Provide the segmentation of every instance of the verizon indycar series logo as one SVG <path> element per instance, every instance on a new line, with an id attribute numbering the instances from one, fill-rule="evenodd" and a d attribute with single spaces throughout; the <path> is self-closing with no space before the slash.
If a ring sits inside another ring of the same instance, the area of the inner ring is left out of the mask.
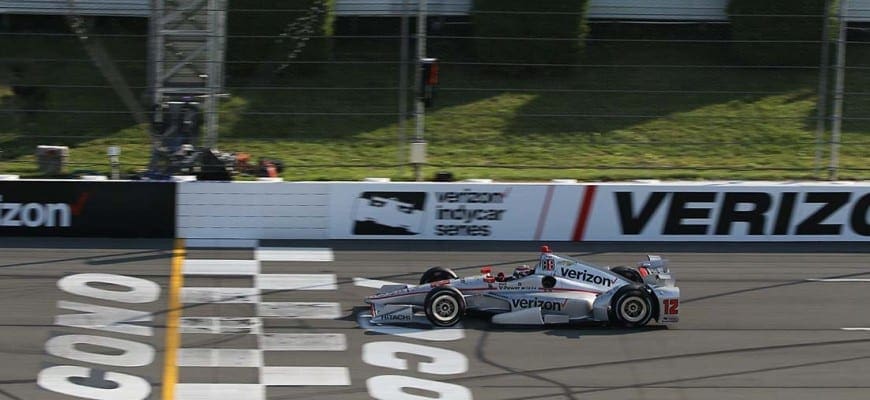
<path id="1" fill-rule="evenodd" d="M 3 195 L 0 195 L 0 227 L 71 227 L 71 217 L 79 214 L 88 196 L 88 193 L 82 193 L 76 203 L 71 205 L 64 203 L 45 203 L 29 202 L 25 203 L 4 201 Z"/>
<path id="2" fill-rule="evenodd" d="M 435 192 L 435 236 L 491 236 L 493 232 L 493 225 L 504 219 L 507 209 L 504 204 L 510 193 L 510 187 L 502 192 L 476 191 L 465 189 L 461 191 L 441 192 Z"/>
<path id="3" fill-rule="evenodd" d="M 355 202 L 353 234 L 358 235 L 418 235 L 424 230 L 424 212 L 426 197 L 426 192 L 362 192 Z"/>

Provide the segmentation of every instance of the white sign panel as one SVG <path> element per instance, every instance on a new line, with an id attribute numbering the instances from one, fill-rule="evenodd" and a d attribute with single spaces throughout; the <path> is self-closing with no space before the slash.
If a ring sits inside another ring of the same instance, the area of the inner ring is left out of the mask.
<path id="1" fill-rule="evenodd" d="M 327 235 L 329 192 L 330 185 L 325 183 L 240 182 L 185 182 L 177 185 L 176 236 L 191 239 L 325 239 Z"/>

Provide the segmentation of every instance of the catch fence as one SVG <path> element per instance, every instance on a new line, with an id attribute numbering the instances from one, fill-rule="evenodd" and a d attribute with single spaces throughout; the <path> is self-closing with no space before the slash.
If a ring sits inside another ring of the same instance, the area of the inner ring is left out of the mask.
<path id="1" fill-rule="evenodd" d="M 592 3 L 583 38 L 533 29 L 548 18 L 580 15 L 573 11 L 481 10 L 469 0 L 466 11 L 449 4 L 433 7 L 420 31 L 414 1 L 277 1 L 275 8 L 245 8 L 243 1 L 231 2 L 227 14 L 225 77 L 218 118 L 217 148 L 284 161 L 284 178 L 320 180 L 384 176 L 407 181 L 415 178 L 413 161 L 423 161 L 418 176 L 428 180 L 441 170 L 459 177 L 529 180 L 557 178 L 596 179 L 681 178 L 752 179 L 870 179 L 870 78 L 870 41 L 864 15 L 870 16 L 870 6 L 853 0 L 842 10 L 829 2 L 829 14 L 739 15 L 680 7 L 628 7 L 623 11 L 600 0 L 598 18 Z M 116 87 L 94 63 L 94 58 L 81 44 L 81 35 L 99 40 L 130 92 L 150 111 L 148 72 L 149 23 L 141 17 L 83 17 L 79 32 L 70 28 L 69 15 L 38 16 L 7 13 L 19 2 L 5 1 L 0 41 L 5 50 L 0 57 L 0 173 L 37 175 L 33 153 L 37 145 L 70 145 L 69 170 L 108 171 L 107 146 L 121 146 L 123 168 L 128 171 L 147 168 L 151 151 L 148 124 L 138 124 Z M 818 22 L 818 37 L 792 39 L 779 35 L 748 39 L 737 34 L 733 17 L 773 19 L 783 29 L 811 20 Z M 415 109 L 419 80 L 415 62 L 419 55 L 438 59 L 438 77 L 429 108 Z M 478 25 L 498 18 L 531 25 L 527 34 L 489 34 Z M 409 158 L 415 143 L 425 142 L 425 160 Z M 753 58 L 759 51 L 783 54 L 779 57 Z M 108 2 L 89 1 L 101 10 L 112 9 Z M 347 12 L 350 3 L 366 12 Z"/>

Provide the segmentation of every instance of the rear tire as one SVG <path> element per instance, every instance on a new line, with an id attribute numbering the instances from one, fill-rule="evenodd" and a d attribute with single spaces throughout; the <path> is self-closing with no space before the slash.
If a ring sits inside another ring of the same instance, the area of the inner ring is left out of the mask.
<path id="1" fill-rule="evenodd" d="M 463 296 L 457 289 L 447 286 L 440 286 L 431 290 L 427 295 L 424 304 L 424 310 L 427 317 L 432 324 L 439 327 L 448 327 L 457 324 L 465 313 L 466 306 Z"/>
<path id="2" fill-rule="evenodd" d="M 450 269 L 443 267 L 437 266 L 430 268 L 424 272 L 420 279 L 419 284 L 425 284 L 439 281 L 444 280 L 457 279 L 458 275 Z"/>
<path id="3" fill-rule="evenodd" d="M 654 313 L 654 309 L 651 297 L 643 288 L 632 286 L 625 286 L 618 291 L 611 302 L 610 320 L 613 324 L 629 328 L 637 328 L 645 326 L 652 318 Z"/>

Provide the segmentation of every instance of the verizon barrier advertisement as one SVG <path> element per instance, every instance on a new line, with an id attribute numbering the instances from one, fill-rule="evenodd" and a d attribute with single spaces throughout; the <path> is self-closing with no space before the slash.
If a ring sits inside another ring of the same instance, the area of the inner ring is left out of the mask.
<path id="1" fill-rule="evenodd" d="M 870 185 L 818 185 L 800 186 L 783 184 L 774 186 L 732 185 L 667 186 L 611 185 L 598 186 L 588 225 L 587 240 L 614 241 L 870 241 Z"/>
<path id="2" fill-rule="evenodd" d="M 331 194 L 330 238 L 493 240 L 610 241 L 870 241 L 870 185 L 854 184 L 696 184 L 674 185 L 607 184 L 595 185 L 535 184 L 385 184 L 350 183 L 333 185 Z"/>
<path id="3" fill-rule="evenodd" d="M 95 182 L 38 180 L 30 181 L 0 181 L 0 236 L 91 236 L 114 237 L 173 237 L 175 230 L 175 185 L 171 183 L 139 182 Z"/>

